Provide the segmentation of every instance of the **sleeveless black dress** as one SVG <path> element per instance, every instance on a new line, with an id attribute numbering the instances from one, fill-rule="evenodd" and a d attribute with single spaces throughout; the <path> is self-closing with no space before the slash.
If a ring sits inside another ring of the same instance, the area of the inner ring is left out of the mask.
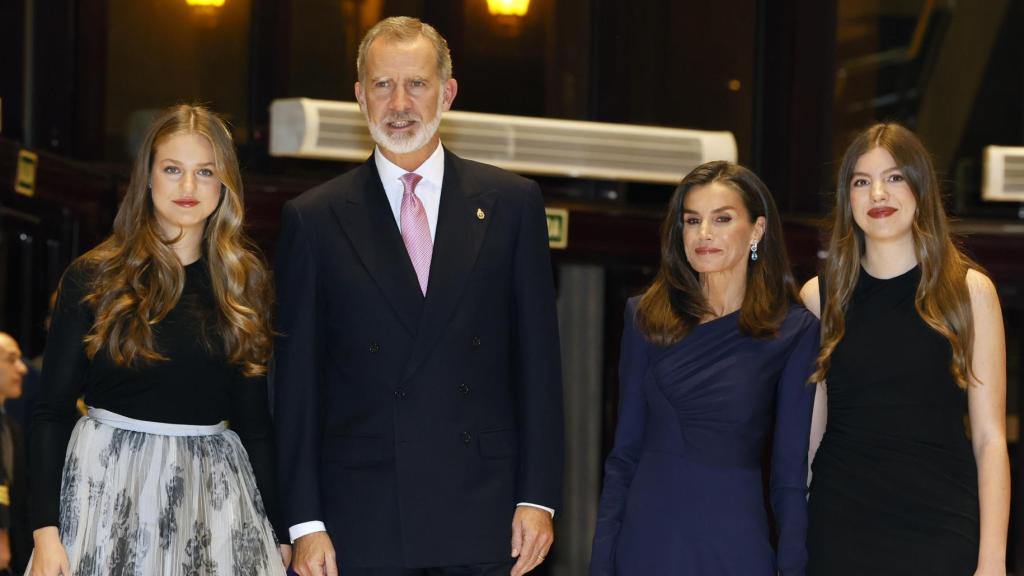
<path id="1" fill-rule="evenodd" d="M 828 414 L 826 431 L 814 461 L 808 513 L 808 576 L 897 575 L 915 574 L 970 576 L 976 568 L 979 540 L 979 520 L 977 474 L 971 445 L 965 433 L 966 393 L 958 387 L 950 372 L 951 348 L 947 340 L 924 322 L 913 305 L 921 275 L 919 267 L 897 277 L 880 281 L 862 270 L 846 314 L 846 333 L 833 354 L 827 378 Z"/>

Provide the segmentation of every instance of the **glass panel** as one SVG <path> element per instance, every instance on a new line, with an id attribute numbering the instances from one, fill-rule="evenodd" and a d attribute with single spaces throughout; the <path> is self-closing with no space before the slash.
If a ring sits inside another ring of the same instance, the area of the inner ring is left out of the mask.
<path id="1" fill-rule="evenodd" d="M 225 116 L 234 126 L 236 138 L 241 142 L 247 141 L 249 40 L 251 0 L 227 0 L 221 7 L 199 7 L 187 5 L 186 0 L 111 0 L 108 11 L 106 111 L 106 155 L 108 159 L 119 160 L 133 157 L 143 131 L 157 110 L 178 102 L 204 103 Z"/>

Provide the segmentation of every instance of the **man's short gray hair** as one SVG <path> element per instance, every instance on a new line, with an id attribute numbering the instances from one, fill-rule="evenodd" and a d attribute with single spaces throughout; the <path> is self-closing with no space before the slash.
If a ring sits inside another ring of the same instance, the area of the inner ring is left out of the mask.
<path id="1" fill-rule="evenodd" d="M 385 19 L 377 23 L 366 33 L 359 46 L 357 58 L 357 76 L 360 82 L 364 82 L 367 54 L 370 46 L 374 40 L 381 38 L 387 41 L 396 41 L 400 42 L 413 41 L 421 35 L 431 42 L 436 53 L 438 70 L 441 81 L 445 82 L 452 77 L 452 62 L 449 48 L 447 42 L 433 26 L 413 17 L 398 16 Z"/>

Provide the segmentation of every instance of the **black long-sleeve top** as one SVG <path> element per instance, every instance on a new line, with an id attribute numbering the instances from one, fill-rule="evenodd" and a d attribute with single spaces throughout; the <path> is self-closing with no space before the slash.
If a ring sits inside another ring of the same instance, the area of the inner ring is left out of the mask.
<path id="1" fill-rule="evenodd" d="M 61 477 L 66 450 L 75 418 L 76 399 L 84 394 L 86 404 L 135 419 L 175 424 L 212 425 L 228 419 L 231 429 L 240 437 L 249 457 L 264 504 L 282 542 L 288 542 L 275 520 L 277 494 L 274 465 L 274 444 L 265 377 L 245 377 L 238 366 L 228 363 L 214 331 L 216 307 L 205 259 L 185 266 L 186 280 L 181 298 L 172 311 L 153 328 L 155 349 L 168 360 L 144 363 L 131 367 L 119 366 L 102 350 L 90 360 L 86 355 L 83 340 L 95 321 L 92 309 L 81 301 L 88 291 L 91 274 L 87 266 L 76 261 L 65 273 L 47 340 L 41 390 L 32 419 L 32 475 L 36 487 L 32 492 L 31 520 L 33 529 L 58 525 Z"/>

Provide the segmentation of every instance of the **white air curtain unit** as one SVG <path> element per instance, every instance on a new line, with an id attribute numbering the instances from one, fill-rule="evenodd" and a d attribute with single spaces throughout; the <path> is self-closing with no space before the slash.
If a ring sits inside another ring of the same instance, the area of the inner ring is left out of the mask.
<path id="1" fill-rule="evenodd" d="M 713 160 L 737 161 L 737 147 L 733 135 L 726 131 L 707 131 L 502 115 L 455 111 L 444 114 L 440 129 L 443 144 L 462 157 L 498 166 L 514 172 L 526 174 L 609 180 L 675 184 L 696 165 Z M 296 98 L 276 100 L 271 105 L 270 151 L 272 155 L 362 162 L 371 154 L 373 143 L 357 103 Z"/>
<path id="2" fill-rule="evenodd" d="M 984 151 L 984 164 L 982 188 L 982 199 L 990 201 L 1001 201 L 1024 202 L 1024 147 L 987 146 Z"/>

